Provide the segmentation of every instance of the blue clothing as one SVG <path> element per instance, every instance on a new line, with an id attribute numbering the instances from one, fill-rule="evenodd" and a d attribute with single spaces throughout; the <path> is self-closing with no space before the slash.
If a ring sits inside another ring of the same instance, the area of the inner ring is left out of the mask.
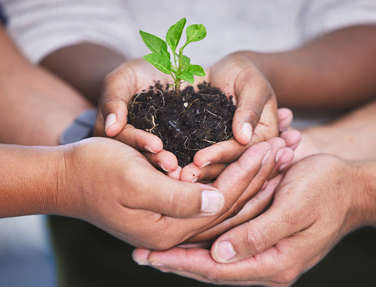
<path id="1" fill-rule="evenodd" d="M 0 3 L 0 25 L 6 25 L 7 20 L 4 12 Z"/>

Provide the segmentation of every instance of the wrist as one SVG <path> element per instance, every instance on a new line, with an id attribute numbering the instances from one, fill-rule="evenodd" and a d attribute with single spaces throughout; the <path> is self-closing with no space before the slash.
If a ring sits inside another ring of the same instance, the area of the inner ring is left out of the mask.
<path id="1" fill-rule="evenodd" d="M 76 196 L 80 188 L 76 179 L 79 171 L 74 168 L 74 162 L 75 144 L 70 145 L 66 145 L 59 148 L 59 160 L 56 166 L 57 170 L 56 189 L 56 199 L 55 214 L 73 217 L 79 217 L 78 212 L 80 210 L 78 197 Z"/>
<path id="2" fill-rule="evenodd" d="M 234 56 L 243 57 L 248 59 L 252 61 L 255 66 L 262 72 L 271 85 L 274 91 L 279 91 L 279 86 L 278 79 L 280 78 L 278 75 L 279 67 L 278 69 L 279 63 L 279 58 L 277 53 L 262 53 L 248 50 L 246 51 L 240 51 L 233 53 Z"/>
<path id="3" fill-rule="evenodd" d="M 369 225 L 376 226 L 376 161 L 362 161 L 360 162 L 354 162 L 354 168 L 359 185 L 359 189 L 353 191 L 354 197 L 353 201 L 356 205 L 358 218 L 358 225 L 361 226 Z"/>

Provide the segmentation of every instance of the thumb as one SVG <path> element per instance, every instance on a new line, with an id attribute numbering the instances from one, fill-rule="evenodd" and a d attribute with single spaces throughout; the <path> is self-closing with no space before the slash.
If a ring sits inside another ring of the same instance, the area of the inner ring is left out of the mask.
<path id="1" fill-rule="evenodd" d="M 138 191 L 134 196 L 127 198 L 127 207 L 138 209 L 143 209 L 148 210 L 171 217 L 178 218 L 187 218 L 203 216 L 210 216 L 218 213 L 223 209 L 225 202 L 224 195 L 214 187 L 207 185 L 198 183 L 196 184 L 179 181 L 165 175 L 159 172 L 150 172 L 142 177 L 146 179 L 142 182 L 138 181 Z"/>
<path id="2" fill-rule="evenodd" d="M 104 87 L 104 93 L 100 105 L 101 114 L 104 121 L 105 130 L 105 134 L 110 137 L 117 136 L 124 128 L 127 123 L 128 108 L 127 107 L 128 103 L 133 95 L 136 85 L 136 78 L 130 64 L 126 64 L 116 69 L 106 77 Z"/>
<path id="3" fill-rule="evenodd" d="M 303 229 L 304 228 L 303 221 L 296 220 L 293 222 L 288 218 L 299 218 L 299 215 L 295 215 L 291 210 L 291 207 L 279 204 L 277 205 L 273 204 L 267 211 L 249 222 L 240 225 L 224 234 L 217 239 L 213 245 L 211 250 L 212 256 L 217 262 L 224 263 L 239 261 L 248 257 L 256 255 L 270 248 L 276 244 L 281 240 Z"/>
<path id="4" fill-rule="evenodd" d="M 237 79 L 235 92 L 238 100 L 237 108 L 234 115 L 232 127 L 235 139 L 241 144 L 246 145 L 251 142 L 252 135 L 261 117 L 265 106 L 274 94 L 273 90 L 265 78 L 257 73 L 252 72 L 250 76 L 246 73 Z"/>
<path id="5" fill-rule="evenodd" d="M 118 135 L 124 128 L 127 122 L 127 116 L 128 112 L 127 107 L 123 99 L 111 99 L 109 96 L 102 105 L 101 110 L 104 121 L 105 131 L 106 136 L 110 137 L 114 137 Z"/>

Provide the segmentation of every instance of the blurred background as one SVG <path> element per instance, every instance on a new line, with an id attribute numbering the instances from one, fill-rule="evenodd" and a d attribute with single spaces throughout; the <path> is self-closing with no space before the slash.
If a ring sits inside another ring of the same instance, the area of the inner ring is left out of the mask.
<path id="1" fill-rule="evenodd" d="M 0 219 L 0 287 L 48 287 L 55 286 L 55 272 L 54 263 L 48 239 L 48 233 L 45 227 L 45 216 L 26 216 L 22 217 Z"/>

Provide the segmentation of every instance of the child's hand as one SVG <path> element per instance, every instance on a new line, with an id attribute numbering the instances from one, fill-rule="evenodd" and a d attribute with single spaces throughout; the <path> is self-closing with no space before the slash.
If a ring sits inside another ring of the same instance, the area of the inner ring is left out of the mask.
<path id="1" fill-rule="evenodd" d="M 302 138 L 301 133 L 297 130 L 291 128 L 290 126 L 293 119 L 293 115 L 292 111 L 286 108 L 280 108 L 278 111 L 278 119 L 280 132 L 280 136 L 285 142 L 286 146 L 279 151 L 278 159 L 277 157 L 276 161 L 276 165 L 274 174 L 275 176 L 276 172 L 285 170 L 292 162 L 294 158 L 294 152 L 300 143 Z M 216 178 L 228 164 L 222 163 L 213 164 L 200 168 L 192 162 L 181 170 L 175 171 L 169 174 L 171 175 L 169 176 L 189 182 L 204 181 L 210 181 Z"/>
<path id="2" fill-rule="evenodd" d="M 209 82 L 214 86 L 219 88 L 227 95 L 232 95 L 235 103 L 237 107 L 234 115 L 232 127 L 234 138 L 224 142 L 220 142 L 197 152 L 194 158 L 193 162 L 196 167 L 201 168 L 209 165 L 220 164 L 225 164 L 236 160 L 244 151 L 249 146 L 256 143 L 267 140 L 278 135 L 278 121 L 276 97 L 272 88 L 265 76 L 260 72 L 250 59 L 241 53 L 236 53 L 228 56 L 217 63 L 208 70 L 205 80 Z M 184 168 L 181 174 L 181 179 L 190 181 L 193 175 L 192 164 Z M 197 179 L 200 175 L 196 173 L 194 175 Z"/>
<path id="3" fill-rule="evenodd" d="M 107 76 L 105 83 L 104 92 L 98 107 L 97 118 L 95 128 L 95 135 L 100 136 L 107 136 L 116 139 L 145 153 L 145 154 L 152 163 L 158 166 L 167 172 L 175 171 L 178 165 L 176 157 L 170 152 L 163 150 L 163 144 L 160 138 L 148 132 L 138 129 L 127 123 L 128 104 L 131 99 L 136 93 L 153 85 L 155 81 L 160 81 L 163 85 L 170 80 L 167 75 L 160 72 L 143 60 L 139 59 L 128 62 L 119 67 Z"/>

